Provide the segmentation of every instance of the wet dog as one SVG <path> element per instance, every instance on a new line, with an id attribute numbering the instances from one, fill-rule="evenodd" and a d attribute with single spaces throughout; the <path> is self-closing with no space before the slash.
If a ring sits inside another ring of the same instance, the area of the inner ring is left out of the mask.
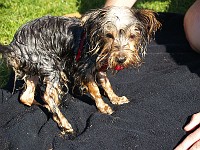
<path id="1" fill-rule="evenodd" d="M 15 72 L 16 77 L 24 79 L 26 86 L 20 98 L 21 102 L 29 106 L 33 104 L 38 104 L 35 99 L 35 90 L 38 83 L 45 85 L 46 89 L 43 96 L 44 105 L 53 115 L 53 120 L 66 132 L 73 132 L 73 128 L 61 112 L 59 108 L 60 101 L 64 93 L 62 89 L 68 87 L 68 82 L 81 89 L 82 93 L 89 92 L 94 101 L 99 111 L 106 114 L 113 114 L 112 108 L 104 102 L 100 93 L 99 85 L 103 88 L 111 102 L 118 105 L 130 102 L 125 96 L 119 97 L 113 90 L 106 74 L 107 70 L 119 71 L 125 68 L 140 66 L 145 55 L 147 45 L 154 36 L 155 32 L 161 25 L 157 19 L 154 12 L 150 10 L 146 10 L 130 9 L 126 7 L 107 7 L 105 8 L 93 10 L 85 14 L 81 19 L 62 17 L 46 16 L 29 22 L 22 26 L 16 33 L 12 42 L 8 45 L 0 45 L 0 51 L 5 59 Z"/>

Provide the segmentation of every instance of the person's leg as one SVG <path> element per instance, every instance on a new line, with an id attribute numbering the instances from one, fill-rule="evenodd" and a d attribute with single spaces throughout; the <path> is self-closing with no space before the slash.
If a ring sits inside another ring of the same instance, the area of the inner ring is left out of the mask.
<path id="1" fill-rule="evenodd" d="M 185 15 L 184 20 L 184 26 L 186 37 L 189 42 L 190 46 L 196 51 L 200 53 L 200 0 L 196 0 L 194 4 L 189 8 Z"/>
<path id="2" fill-rule="evenodd" d="M 126 6 L 131 8 L 137 0 L 106 0 L 105 7 L 110 6 Z"/>

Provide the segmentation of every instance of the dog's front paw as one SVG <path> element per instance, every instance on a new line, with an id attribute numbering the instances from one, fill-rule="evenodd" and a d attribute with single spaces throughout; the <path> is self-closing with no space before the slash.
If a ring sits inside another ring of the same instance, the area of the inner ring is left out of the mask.
<path id="1" fill-rule="evenodd" d="M 108 114 L 110 115 L 111 114 L 114 112 L 110 106 L 108 104 L 104 103 L 104 105 L 98 106 L 98 108 L 101 113 Z"/>
<path id="2" fill-rule="evenodd" d="M 62 123 L 61 127 L 64 134 L 65 133 L 73 133 L 73 129 L 70 123 L 68 123 L 68 120 L 66 123 Z"/>
<path id="3" fill-rule="evenodd" d="M 53 116 L 54 121 L 58 123 L 58 125 L 61 129 L 62 130 L 62 134 L 69 133 L 73 133 L 73 129 L 71 125 L 68 121 L 64 116 L 62 118 L 58 118 L 58 116 L 56 115 Z"/>
<path id="4" fill-rule="evenodd" d="M 116 96 L 117 97 L 112 97 L 112 99 L 110 100 L 112 104 L 121 105 L 122 104 L 129 103 L 129 100 L 124 96 L 120 97 Z"/>

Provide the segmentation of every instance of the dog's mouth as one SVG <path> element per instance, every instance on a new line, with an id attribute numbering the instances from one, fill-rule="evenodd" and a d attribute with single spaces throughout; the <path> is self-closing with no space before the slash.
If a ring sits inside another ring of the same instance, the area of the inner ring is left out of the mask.
<path id="1" fill-rule="evenodd" d="M 135 59 L 137 58 L 133 59 L 126 59 L 126 60 L 122 62 L 116 61 L 116 59 L 111 59 L 105 60 L 98 64 L 98 70 L 103 71 L 108 70 L 106 69 L 110 69 L 114 71 L 118 71 L 122 70 L 126 68 L 132 67 L 136 68 L 140 66 L 141 64 L 141 59 L 139 58 Z"/>
<path id="2" fill-rule="evenodd" d="M 119 71 L 125 68 L 123 67 L 125 66 L 120 65 L 116 65 L 114 68 L 114 70 Z"/>
<path id="3" fill-rule="evenodd" d="M 124 65 L 118 64 L 114 67 L 112 67 L 113 70 L 118 71 L 122 70 L 126 67 L 122 66 Z M 109 65 L 107 64 L 103 65 L 98 69 L 102 71 L 103 71 L 107 70 Z"/>

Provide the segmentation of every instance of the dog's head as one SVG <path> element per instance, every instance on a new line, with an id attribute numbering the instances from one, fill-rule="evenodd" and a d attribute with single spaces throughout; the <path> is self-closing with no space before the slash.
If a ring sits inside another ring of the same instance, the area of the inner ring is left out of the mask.
<path id="1" fill-rule="evenodd" d="M 161 26 L 160 22 L 156 19 L 154 12 L 150 10 L 144 10 L 130 9 L 126 7 L 106 7 L 108 8 L 98 9 L 90 12 L 83 16 L 82 19 L 83 24 L 89 45 L 89 49 L 88 53 L 92 54 L 99 54 L 96 61 L 98 69 L 106 68 L 110 68 L 116 70 L 120 70 L 127 67 L 132 66 L 136 67 L 140 65 L 143 57 L 146 52 L 146 47 L 154 35 L 155 31 Z"/>

